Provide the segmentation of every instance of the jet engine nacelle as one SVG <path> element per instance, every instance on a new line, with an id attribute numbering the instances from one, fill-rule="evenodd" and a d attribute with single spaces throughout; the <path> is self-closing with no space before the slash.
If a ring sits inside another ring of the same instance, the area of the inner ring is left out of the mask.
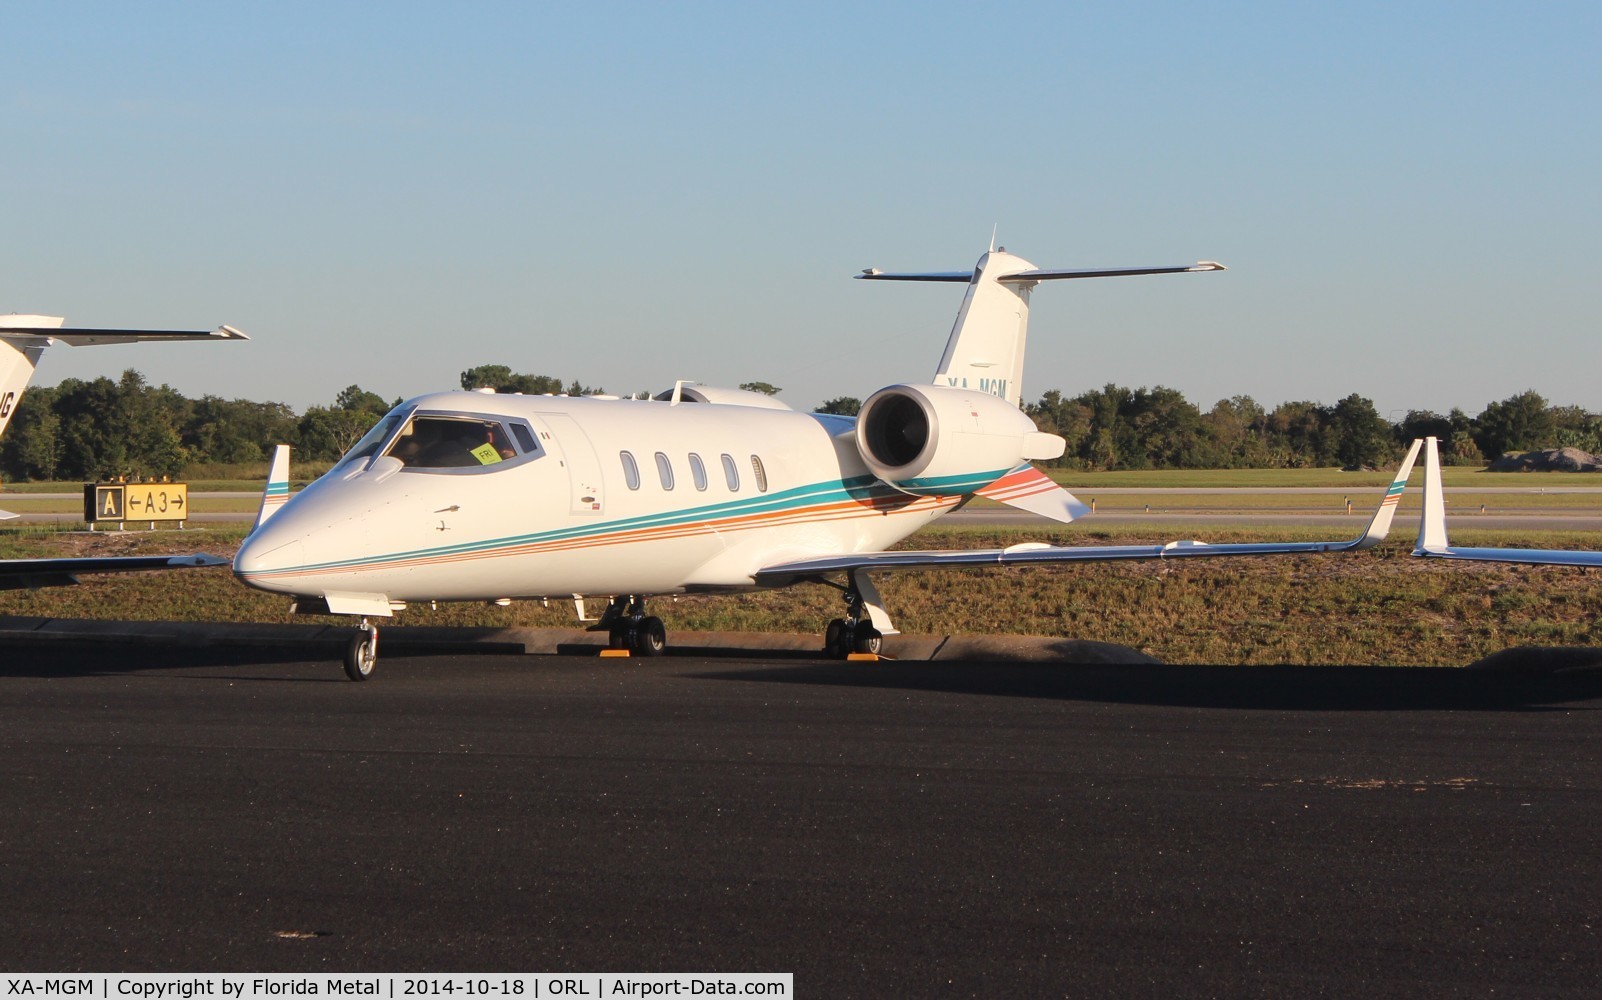
<path id="1" fill-rule="evenodd" d="M 920 495 L 951 495 L 971 493 L 1025 461 L 1058 458 L 1065 452 L 1065 441 L 1058 436 L 1039 432 L 1024 413 L 1001 398 L 980 391 L 946 386 L 898 385 L 888 386 L 869 397 L 857 415 L 856 442 L 863 461 L 876 476 L 905 493 Z"/>

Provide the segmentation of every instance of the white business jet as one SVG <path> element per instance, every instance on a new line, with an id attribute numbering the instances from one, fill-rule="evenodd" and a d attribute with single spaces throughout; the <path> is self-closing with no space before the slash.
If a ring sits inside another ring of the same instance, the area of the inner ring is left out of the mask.
<path id="1" fill-rule="evenodd" d="M 58 343 L 80 346 L 187 340 L 249 340 L 245 334 L 227 325 L 212 331 L 126 330 L 66 328 L 62 317 L 14 314 L 0 316 L 0 434 L 5 430 L 45 348 Z M 76 584 L 78 574 L 227 565 L 227 559 L 198 554 L 183 556 L 138 556 L 22 559 L 0 560 L 0 590 Z M 15 518 L 16 514 L 0 511 L 0 519 Z"/>
<path id="2" fill-rule="evenodd" d="M 1472 547 L 1452 546 L 1448 540 L 1445 516 L 1444 492 L 1436 437 L 1424 438 L 1425 464 L 1424 509 L 1414 555 L 1425 558 L 1502 562 L 1537 565 L 1602 566 L 1602 551 Z M 1414 450 L 1420 443 L 1415 441 Z"/>
<path id="3" fill-rule="evenodd" d="M 666 629 L 645 607 L 647 596 L 746 590 L 818 581 L 842 590 L 846 611 L 826 627 L 825 650 L 835 656 L 874 651 L 894 627 L 869 576 L 877 570 L 1004 564 L 1320 552 L 1366 548 L 1384 538 L 1416 447 L 1363 536 L 1342 542 L 1082 547 L 1023 545 L 994 550 L 890 552 L 884 550 L 978 495 L 1064 523 L 1088 511 L 1084 505 L 1028 463 L 1063 455 L 1065 441 L 1039 431 L 1019 408 L 1030 291 L 1044 280 L 1224 270 L 1221 264 L 1102 270 L 1051 270 L 994 247 L 971 270 L 930 274 L 862 273 L 863 279 L 966 282 L 964 301 L 932 382 L 891 385 L 869 396 L 856 418 L 797 412 L 765 394 L 681 383 L 651 400 L 449 392 L 418 396 L 394 408 L 328 473 L 289 499 L 286 450 L 279 453 L 256 527 L 235 557 L 234 573 L 250 586 L 295 596 L 297 611 L 361 616 L 344 663 L 352 680 L 369 676 L 378 651 L 375 619 L 416 602 L 572 597 L 582 621 L 586 595 L 610 598 L 593 630 L 608 632 L 611 647 L 649 657 L 664 650 Z"/>

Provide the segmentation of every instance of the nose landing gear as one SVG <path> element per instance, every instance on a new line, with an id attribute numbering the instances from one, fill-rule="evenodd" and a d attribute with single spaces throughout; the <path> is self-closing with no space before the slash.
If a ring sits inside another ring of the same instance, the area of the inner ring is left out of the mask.
<path id="1" fill-rule="evenodd" d="M 354 681 L 365 681 L 370 677 L 376 665 L 378 644 L 378 628 L 363 617 L 357 631 L 348 644 L 344 658 L 344 669 L 348 678 Z"/>

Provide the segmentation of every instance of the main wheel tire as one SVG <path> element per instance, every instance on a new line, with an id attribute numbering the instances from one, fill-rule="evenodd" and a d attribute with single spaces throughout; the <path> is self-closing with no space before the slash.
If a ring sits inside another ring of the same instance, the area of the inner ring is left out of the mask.
<path id="1" fill-rule="evenodd" d="M 864 621 L 858 624 L 852 633 L 852 647 L 854 652 L 865 654 L 878 654 L 882 644 L 882 634 L 868 622 Z"/>
<path id="2" fill-rule="evenodd" d="M 643 657 L 655 657 L 663 654 L 666 644 L 666 634 L 664 624 L 660 618 L 649 616 L 640 621 L 635 631 L 632 646 L 634 654 Z"/>
<path id="3" fill-rule="evenodd" d="M 836 618 L 830 621 L 826 628 L 824 643 L 824 653 L 831 658 L 844 658 L 842 637 L 845 631 L 845 620 Z"/>
<path id="4" fill-rule="evenodd" d="M 608 646 L 612 649 L 630 649 L 632 645 L 630 631 L 626 626 L 613 626 L 608 633 Z"/>
<path id="5" fill-rule="evenodd" d="M 377 630 L 361 630 L 354 635 L 347 646 L 344 658 L 344 669 L 348 678 L 354 681 L 364 681 L 369 679 L 376 665 L 377 651 Z"/>

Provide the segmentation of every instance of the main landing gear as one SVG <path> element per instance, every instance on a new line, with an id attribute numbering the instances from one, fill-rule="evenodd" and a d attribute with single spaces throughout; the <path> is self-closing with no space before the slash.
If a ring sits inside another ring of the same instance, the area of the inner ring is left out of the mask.
<path id="1" fill-rule="evenodd" d="M 645 615 L 645 599 L 632 595 L 615 597 L 592 630 L 608 632 L 609 648 L 615 650 L 625 650 L 634 655 L 644 657 L 662 656 L 666 646 L 665 626 L 659 617 Z"/>
<path id="2" fill-rule="evenodd" d="M 844 596 L 847 607 L 846 617 L 834 619 L 829 622 L 825 634 L 824 651 L 827 656 L 844 660 L 852 653 L 865 654 L 878 654 L 882 644 L 882 633 L 874 626 L 868 606 L 854 577 L 851 586 L 846 588 Z"/>
<path id="3" fill-rule="evenodd" d="M 363 617 L 358 631 L 351 639 L 347 647 L 344 658 L 344 669 L 348 678 L 354 681 L 365 681 L 370 677 L 376 665 L 378 644 L 378 628 Z"/>

